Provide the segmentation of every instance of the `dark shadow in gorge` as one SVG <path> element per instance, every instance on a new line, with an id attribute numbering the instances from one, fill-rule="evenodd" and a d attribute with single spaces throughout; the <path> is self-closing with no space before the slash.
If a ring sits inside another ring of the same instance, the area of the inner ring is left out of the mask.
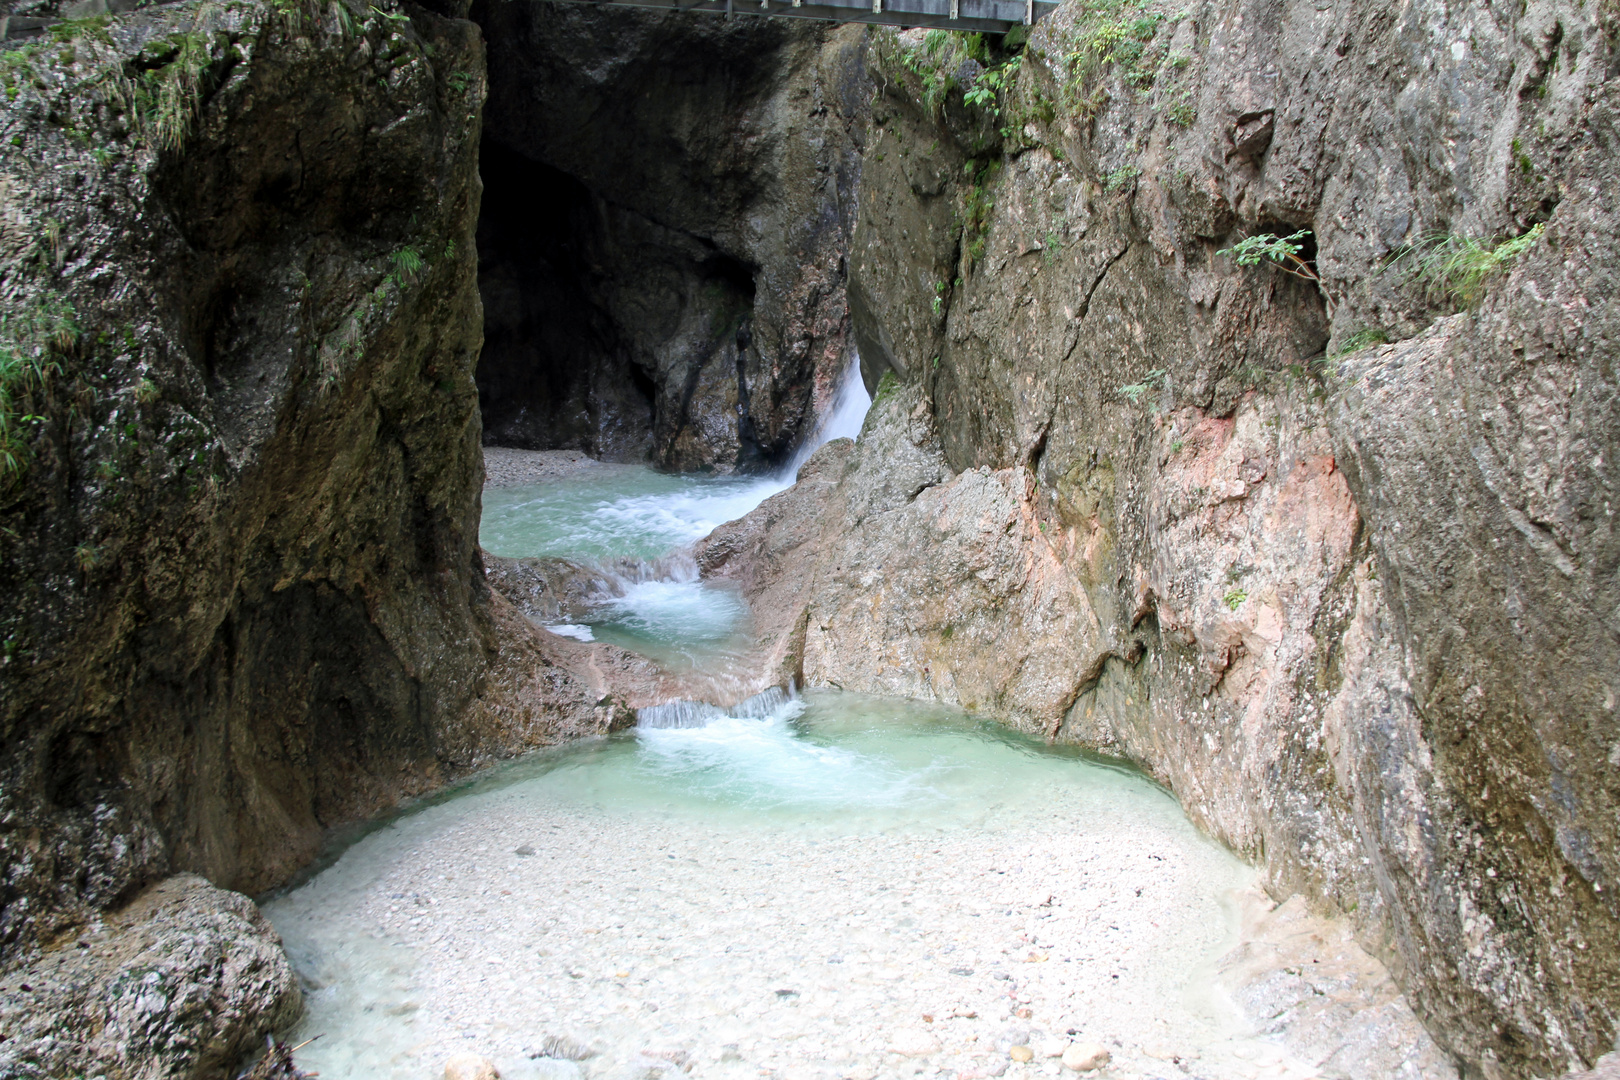
<path id="1" fill-rule="evenodd" d="M 770 20 L 695 19 L 650 12 L 482 0 L 469 13 L 485 32 L 489 80 L 480 163 L 485 188 L 477 236 L 486 337 L 477 375 L 486 444 L 538 449 L 578 449 L 601 459 L 649 462 L 664 470 L 760 471 L 782 465 L 830 400 L 847 356 L 848 319 L 843 277 L 859 156 L 859 114 L 866 101 L 857 37 L 816 25 L 786 25 Z"/>

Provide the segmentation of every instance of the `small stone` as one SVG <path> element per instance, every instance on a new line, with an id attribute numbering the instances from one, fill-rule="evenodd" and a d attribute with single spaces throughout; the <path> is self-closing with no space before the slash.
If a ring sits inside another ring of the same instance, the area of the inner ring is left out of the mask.
<path id="1" fill-rule="evenodd" d="M 1049 1038 L 1040 1041 L 1034 1048 L 1038 1056 L 1045 1058 L 1061 1057 L 1068 1045 L 1066 1040 L 1059 1038 Z"/>
<path id="2" fill-rule="evenodd" d="M 499 1080 L 499 1074 L 494 1065 L 489 1059 L 474 1053 L 462 1053 L 453 1056 L 447 1061 L 444 1070 L 444 1080 Z"/>
<path id="3" fill-rule="evenodd" d="M 551 1035 L 543 1041 L 539 1056 L 577 1061 L 584 1060 L 592 1056 L 592 1050 L 564 1036 Z"/>
<path id="4" fill-rule="evenodd" d="M 520 857 L 531 857 L 536 854 L 535 849 L 530 845 L 526 843 L 515 849 L 514 853 Z"/>
<path id="5" fill-rule="evenodd" d="M 893 1052 L 908 1056 L 918 1057 L 932 1054 L 940 1051 L 940 1044 L 934 1036 L 926 1031 L 911 1029 L 906 1029 L 895 1033 L 891 1040 L 891 1048 Z"/>
<path id="6" fill-rule="evenodd" d="M 1009 1049 L 1009 1057 L 1016 1062 L 1025 1063 L 1030 1062 L 1034 1057 L 1034 1052 L 1030 1047 L 1022 1045 L 1015 1045 Z"/>
<path id="7" fill-rule="evenodd" d="M 1062 1054 L 1062 1064 L 1065 1068 L 1075 1071 L 1086 1071 L 1099 1069 L 1107 1065 L 1111 1059 L 1111 1052 L 1099 1044 L 1090 1042 L 1076 1042 L 1069 1045 Z"/>

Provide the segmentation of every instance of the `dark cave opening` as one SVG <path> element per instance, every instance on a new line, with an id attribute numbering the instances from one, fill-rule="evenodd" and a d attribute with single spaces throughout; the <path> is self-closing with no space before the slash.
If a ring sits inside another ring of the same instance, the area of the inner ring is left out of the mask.
<path id="1" fill-rule="evenodd" d="M 576 449 L 601 458 L 633 460 L 645 457 L 654 420 L 655 380 L 626 359 L 612 311 L 602 305 L 601 217 L 597 201 L 580 181 L 485 137 L 479 152 L 484 191 L 477 236 L 485 341 L 476 375 L 487 443 L 530 449 Z"/>
<path id="2" fill-rule="evenodd" d="M 484 30 L 488 78 L 480 161 L 484 190 L 476 238 L 486 334 L 476 373 L 486 445 L 540 450 L 574 449 L 603 460 L 643 462 L 668 471 L 761 472 L 789 460 L 846 367 L 848 330 L 841 258 L 848 240 L 857 152 L 843 121 L 823 108 L 805 108 L 805 60 L 823 48 L 823 29 L 764 20 L 725 22 L 685 19 L 637 11 L 477 0 L 470 15 Z"/>
<path id="3" fill-rule="evenodd" d="M 484 307 L 485 337 L 477 378 L 487 444 L 530 449 L 576 449 L 603 460 L 648 461 L 666 470 L 768 468 L 774 457 L 758 446 L 749 408 L 749 370 L 760 366 L 751 348 L 757 269 L 702 237 L 671 229 L 601 197 L 576 178 L 485 136 L 479 158 L 485 186 L 478 231 L 479 285 Z"/>

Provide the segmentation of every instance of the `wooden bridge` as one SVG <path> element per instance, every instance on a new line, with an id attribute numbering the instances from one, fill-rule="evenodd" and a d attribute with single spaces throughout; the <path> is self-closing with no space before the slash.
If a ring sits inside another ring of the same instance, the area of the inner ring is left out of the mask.
<path id="1" fill-rule="evenodd" d="M 1030 25 L 1057 7 L 1057 0 L 565 0 L 571 2 L 640 7 L 666 11 L 686 11 L 785 18 L 802 18 L 836 22 L 855 22 L 913 27 L 925 27 L 1002 34 L 1018 25 Z"/>

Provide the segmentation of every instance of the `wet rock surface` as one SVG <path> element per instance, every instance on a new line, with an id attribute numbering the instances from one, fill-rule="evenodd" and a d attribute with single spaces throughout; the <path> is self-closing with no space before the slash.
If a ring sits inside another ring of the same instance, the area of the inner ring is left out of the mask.
<path id="1" fill-rule="evenodd" d="M 849 351 L 844 276 L 867 97 L 860 32 L 793 20 L 717 19 L 495 0 L 480 0 L 471 10 L 490 44 L 490 87 L 481 165 L 486 186 L 478 240 L 486 338 L 478 375 L 488 443 L 537 449 L 578 448 L 604 460 L 652 462 L 668 470 L 758 470 L 783 463 L 828 407 Z"/>
<path id="2" fill-rule="evenodd" d="M 215 888 L 195 875 L 176 875 L 147 890 L 127 906 L 61 940 L 33 962 L 0 975 L 0 1073 L 8 1077 L 102 1076 L 108 1078 L 209 1078 L 233 1075 L 244 1054 L 264 1046 L 266 1033 L 296 1021 L 303 1006 L 299 988 L 277 935 L 248 897 Z"/>

